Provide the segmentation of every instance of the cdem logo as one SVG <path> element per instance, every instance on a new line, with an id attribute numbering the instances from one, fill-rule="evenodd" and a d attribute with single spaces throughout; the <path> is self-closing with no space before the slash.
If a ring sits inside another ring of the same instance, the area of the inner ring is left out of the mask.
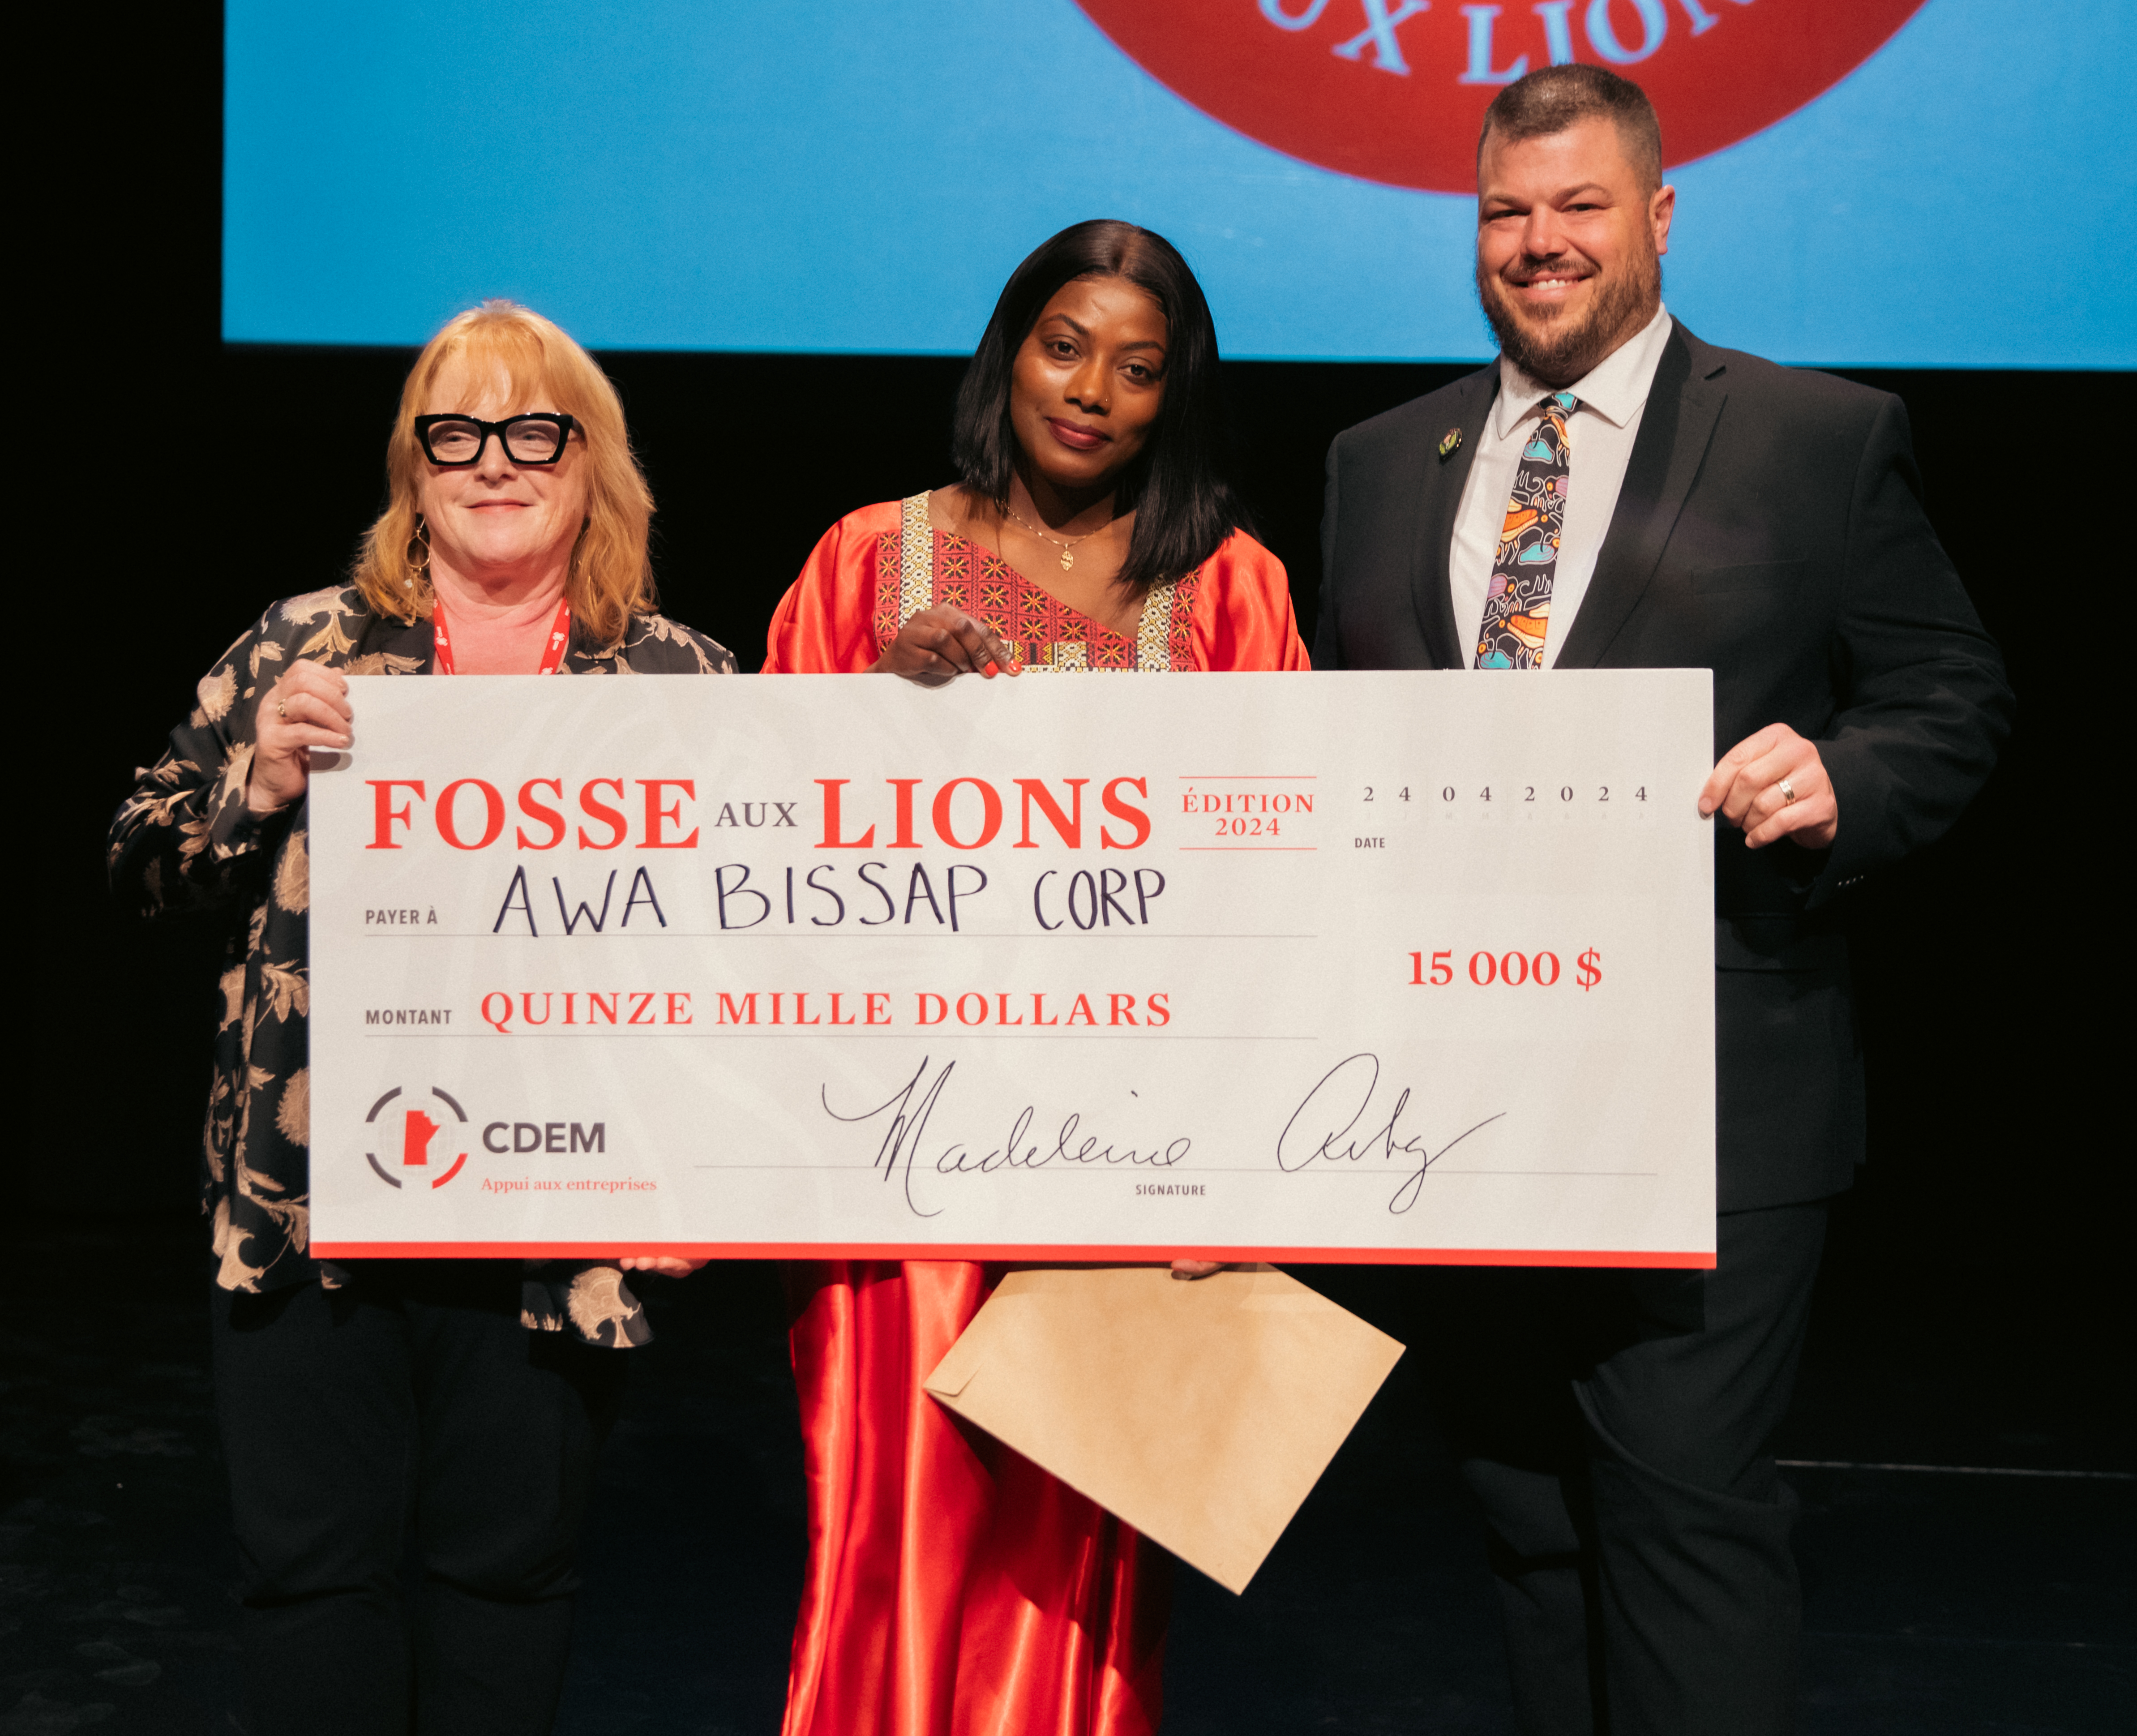
<path id="1" fill-rule="evenodd" d="M 396 1086 L 377 1100 L 365 1119 L 371 1147 L 364 1154 L 375 1173 L 393 1188 L 402 1188 L 408 1179 L 426 1180 L 431 1189 L 441 1187 L 458 1174 L 469 1157 L 462 1129 L 469 1118 L 458 1100 L 435 1086 L 418 1099 L 404 1097 L 403 1088 Z"/>

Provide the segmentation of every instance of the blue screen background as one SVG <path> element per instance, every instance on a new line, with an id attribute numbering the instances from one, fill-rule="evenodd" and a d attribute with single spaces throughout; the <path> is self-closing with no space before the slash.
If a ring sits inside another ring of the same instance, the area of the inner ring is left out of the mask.
<path id="1" fill-rule="evenodd" d="M 1259 145 L 1187 105 L 1117 50 L 1067 0 L 891 0 L 827 5 L 466 0 L 449 8 L 396 0 L 227 4 L 223 336 L 237 342 L 411 346 L 483 296 L 526 300 L 594 348 L 968 354 L 1014 264 L 1044 237 L 1081 217 L 1122 216 L 1179 244 L 1205 282 L 1228 356 L 1460 360 L 1492 349 L 1470 286 L 1473 202 L 1351 180 Z M 1680 197 L 1664 287 L 1672 310 L 1707 339 L 1797 363 L 2126 368 L 2137 363 L 2125 271 L 2111 261 L 2137 217 L 2137 122 L 2125 86 L 2137 44 L 2137 7 L 2123 0 L 1930 0 L 1877 55 L 1808 106 L 1726 151 L 1672 172 Z"/>

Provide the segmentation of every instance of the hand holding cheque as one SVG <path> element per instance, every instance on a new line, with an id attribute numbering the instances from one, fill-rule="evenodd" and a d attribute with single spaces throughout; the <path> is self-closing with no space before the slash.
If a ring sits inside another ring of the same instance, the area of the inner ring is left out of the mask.
<path id="1" fill-rule="evenodd" d="M 964 673 L 988 677 L 1017 675 L 1018 659 L 1014 647 L 986 625 L 950 604 L 923 610 L 906 621 L 870 672 L 898 675 L 926 687 L 940 686 Z"/>
<path id="2" fill-rule="evenodd" d="M 1747 846 L 1757 850 L 1787 836 L 1814 851 L 1831 847 L 1838 831 L 1838 799 L 1817 748 L 1785 724 L 1773 724 L 1739 743 L 1718 762 L 1699 794 L 1699 810 L 1702 815 L 1717 813 L 1745 832 Z"/>
<path id="3" fill-rule="evenodd" d="M 353 718 L 346 677 L 338 671 L 309 660 L 299 659 L 270 688 L 258 714 L 259 735 L 245 786 L 247 805 L 253 815 L 265 817 L 302 799 L 309 783 L 310 751 L 345 749 L 350 744 Z"/>

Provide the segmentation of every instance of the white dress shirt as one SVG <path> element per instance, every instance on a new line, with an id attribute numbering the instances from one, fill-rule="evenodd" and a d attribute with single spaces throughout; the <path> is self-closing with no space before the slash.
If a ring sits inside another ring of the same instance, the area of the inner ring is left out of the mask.
<path id="1" fill-rule="evenodd" d="M 1541 664 L 1552 667 L 1575 618 L 1609 529 L 1654 376 L 1672 324 L 1666 308 L 1659 307 L 1652 321 L 1570 388 L 1580 402 L 1568 425 L 1567 495 Z M 1493 562 L 1523 447 L 1541 419 L 1540 405 L 1556 389 L 1536 380 L 1502 354 L 1499 391 L 1481 436 L 1460 503 L 1450 550 L 1450 591 L 1456 627 L 1465 636 L 1464 666 L 1473 666 Z"/>

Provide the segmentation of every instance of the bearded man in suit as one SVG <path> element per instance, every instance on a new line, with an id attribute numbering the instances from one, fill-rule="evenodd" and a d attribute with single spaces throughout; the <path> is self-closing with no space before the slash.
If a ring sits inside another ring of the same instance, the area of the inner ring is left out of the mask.
<path id="1" fill-rule="evenodd" d="M 1643 92 L 1601 67 L 1566 64 L 1531 73 L 1494 100 L 1480 139 L 1477 286 L 1502 354 L 1483 370 L 1341 434 L 1328 456 L 1317 668 L 1462 669 L 1711 667 L 1718 763 L 1693 801 L 1716 822 L 1717 1265 L 1710 1273 L 1484 1270 L 1448 1275 L 1433 1340 L 1438 1410 L 1487 1524 L 1521 1726 L 1530 1733 L 1754 1736 L 1794 1729 L 1800 1595 L 1789 1537 L 1794 1503 L 1769 1454 L 1793 1383 L 1831 1199 L 1848 1187 L 1863 1146 L 1862 1074 L 1841 909 L 1848 888 L 1943 832 L 1985 780 L 2009 724 L 2002 664 L 1925 515 L 1904 407 L 1887 393 L 1706 344 L 1669 316 L 1660 291 L 1676 191 L 1662 183 L 1659 124 Z"/>

